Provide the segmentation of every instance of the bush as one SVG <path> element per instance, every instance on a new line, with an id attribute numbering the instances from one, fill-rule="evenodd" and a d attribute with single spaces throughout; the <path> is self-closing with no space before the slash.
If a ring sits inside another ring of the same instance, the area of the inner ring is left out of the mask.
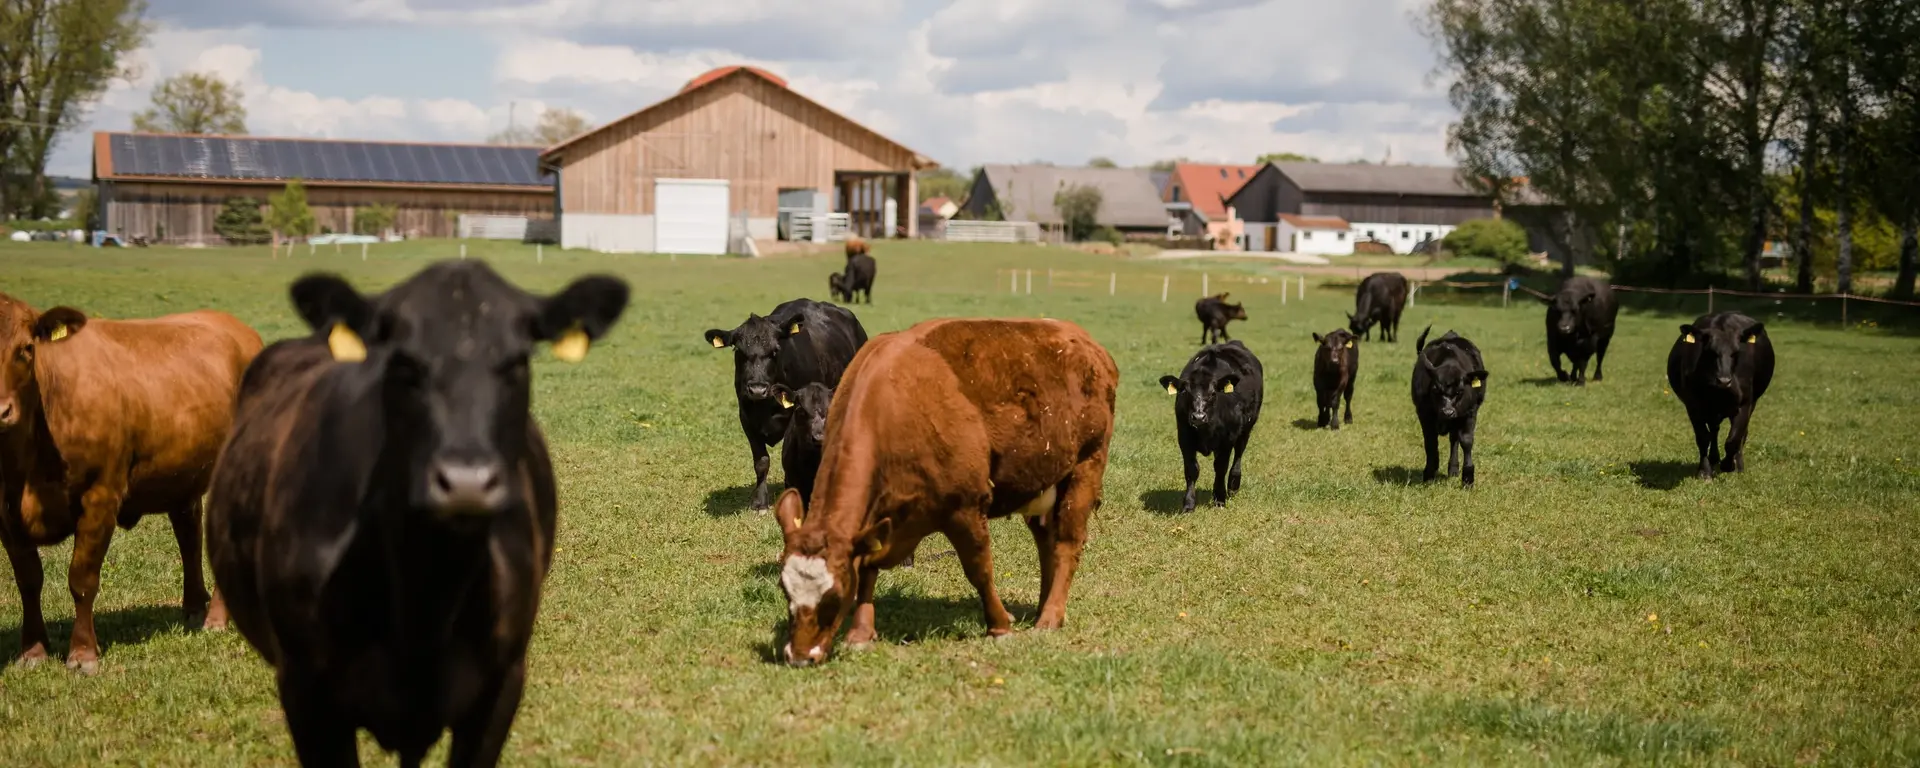
<path id="1" fill-rule="evenodd" d="M 72 220 L 15 220 L 5 222 L 5 227 L 13 231 L 34 232 L 45 232 L 49 231 L 64 232 L 83 228 L 80 223 Z"/>
<path id="2" fill-rule="evenodd" d="M 270 234 L 264 223 L 258 200 L 242 197 L 234 197 L 226 200 L 222 209 L 216 216 L 213 225 L 214 231 L 231 245 L 250 245 L 266 243 Z"/>
<path id="3" fill-rule="evenodd" d="M 268 226 L 279 235 L 291 238 L 301 238 L 315 233 L 317 222 L 308 205 L 303 183 L 299 178 L 289 181 L 282 193 L 269 196 Z"/>
<path id="4" fill-rule="evenodd" d="M 357 209 L 354 214 L 353 229 L 356 234 L 367 235 L 382 235 L 393 226 L 397 218 L 397 206 L 390 205 L 369 205 Z"/>
<path id="5" fill-rule="evenodd" d="M 1125 236 L 1118 230 L 1108 226 L 1102 225 L 1094 228 L 1088 239 L 1092 241 L 1106 242 L 1116 245 L 1123 245 L 1126 241 Z"/>
<path id="6" fill-rule="evenodd" d="M 1520 263 L 1528 253 L 1528 240 L 1526 232 L 1520 225 L 1505 219 L 1475 219 L 1463 223 L 1446 236 L 1443 242 L 1446 249 L 1456 256 L 1494 259 L 1504 264 Z"/>
<path id="7" fill-rule="evenodd" d="M 1070 240 L 1077 242 L 1087 240 L 1095 231 L 1103 198 L 1101 191 L 1095 187 L 1079 185 L 1060 188 L 1053 201 L 1054 205 L 1062 220 Z"/>

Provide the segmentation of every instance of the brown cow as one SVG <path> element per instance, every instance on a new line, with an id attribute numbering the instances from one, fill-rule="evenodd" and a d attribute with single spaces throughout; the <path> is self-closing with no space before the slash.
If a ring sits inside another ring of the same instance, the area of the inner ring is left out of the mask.
<path id="1" fill-rule="evenodd" d="M 1113 426 L 1117 368 L 1110 355 L 1079 326 L 1060 320 L 939 319 L 873 338 L 856 354 L 834 394 L 810 514 L 793 488 L 782 493 L 775 510 L 785 538 L 780 583 L 790 605 L 790 638 L 783 652 L 788 663 L 800 666 L 826 661 L 838 629 L 850 611 L 855 619 L 846 641 L 857 649 L 875 639 L 873 598 L 877 571 L 903 563 L 926 535 L 942 532 L 954 545 L 967 577 L 980 594 L 989 635 L 1008 635 L 1012 620 L 994 589 L 987 520 L 1018 513 L 1025 517 L 1040 553 L 1042 580 L 1037 630 L 1062 626 L 1068 589 L 1088 533 L 1091 514 L 1099 505 Z"/>
<path id="2" fill-rule="evenodd" d="M 90 320 L 76 308 L 56 307 L 41 315 L 16 299 L 0 294 L 0 461 L 5 496 L 0 496 L 0 542 L 5 544 L 22 600 L 21 662 L 33 666 L 48 657 L 50 643 L 41 610 L 42 566 L 37 549 L 75 538 L 67 579 L 76 610 L 66 664 L 88 674 L 97 671 L 99 651 L 92 607 L 99 592 L 101 567 L 116 525 L 130 530 L 144 515 L 167 514 L 184 563 L 183 606 L 189 625 L 196 624 L 211 599 L 202 574 L 201 535 L 202 504 L 216 459 L 231 426 L 233 398 L 244 369 L 263 346 L 258 333 L 228 314 L 206 310 L 137 321 Z M 212 613 L 225 613 L 216 600 Z"/>

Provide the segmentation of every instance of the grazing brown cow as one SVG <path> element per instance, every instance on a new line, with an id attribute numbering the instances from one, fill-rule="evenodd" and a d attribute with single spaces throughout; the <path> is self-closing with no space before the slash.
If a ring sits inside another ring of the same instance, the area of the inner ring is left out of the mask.
<path id="1" fill-rule="evenodd" d="M 1040 630 L 1062 626 L 1068 589 L 1087 538 L 1091 514 L 1099 505 L 1113 426 L 1117 368 L 1110 355 L 1079 326 L 1060 320 L 937 319 L 872 339 L 856 354 L 834 394 L 810 513 L 795 490 L 783 491 L 775 510 L 785 538 L 780 583 L 790 605 L 790 636 L 783 652 L 788 663 L 800 666 L 826 661 L 839 627 L 850 612 L 855 618 L 846 642 L 857 649 L 875 640 L 873 593 L 878 570 L 902 564 L 925 536 L 941 532 L 953 543 L 967 577 L 981 597 L 989 635 L 1009 634 L 1012 620 L 994 589 L 987 520 L 1018 513 L 1025 517 L 1041 556 Z"/>
<path id="2" fill-rule="evenodd" d="M 99 592 L 101 567 L 116 525 L 130 530 L 144 515 L 167 514 L 184 563 L 183 606 L 189 626 L 199 621 L 210 600 L 202 572 L 201 535 L 202 497 L 208 489 L 213 465 L 231 427 L 233 398 L 244 369 L 263 346 L 259 334 L 228 314 L 204 311 L 133 321 L 91 320 L 76 308 L 56 307 L 42 314 L 15 298 L 0 293 L 0 475 L 5 481 L 0 501 L 0 543 L 4 543 L 22 600 L 21 663 L 32 666 L 46 659 L 51 649 L 40 605 L 44 576 L 38 549 L 75 538 L 67 577 L 76 613 L 66 659 L 68 666 L 90 674 L 97 671 L 99 650 L 92 609 Z"/>

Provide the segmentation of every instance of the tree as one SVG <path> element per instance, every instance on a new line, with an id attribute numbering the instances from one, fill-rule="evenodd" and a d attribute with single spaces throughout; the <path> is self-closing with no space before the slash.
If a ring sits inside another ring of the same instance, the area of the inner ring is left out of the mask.
<path id="1" fill-rule="evenodd" d="M 242 104 L 243 92 L 238 84 L 230 84 L 209 73 L 187 72 L 165 79 L 153 89 L 151 108 L 133 116 L 133 126 L 136 131 L 212 135 L 245 135 L 247 131 L 245 124 L 246 110 Z"/>
<path id="2" fill-rule="evenodd" d="M 298 238 L 313 234 L 316 222 L 307 202 L 303 182 L 298 178 L 287 183 L 283 191 L 269 197 L 269 209 L 266 215 L 266 224 L 273 232 L 276 240 L 281 237 Z"/>
<path id="3" fill-rule="evenodd" d="M 381 205 L 375 204 L 361 207 L 354 212 L 353 229 L 356 234 L 367 235 L 381 235 L 392 228 L 397 218 L 397 206 L 392 204 Z"/>
<path id="4" fill-rule="evenodd" d="M 963 176 L 951 169 L 943 168 L 935 168 L 917 172 L 916 179 L 917 203 L 936 197 L 946 197 L 957 202 L 964 201 L 972 185 L 972 177 Z"/>
<path id="5" fill-rule="evenodd" d="M 1458 256 L 1495 259 L 1503 264 L 1519 263 L 1528 253 L 1527 234 L 1521 226 L 1507 219 L 1472 219 L 1461 224 L 1444 238 L 1443 244 L 1446 249 Z"/>
<path id="6" fill-rule="evenodd" d="M 1149 170 L 1154 171 L 1169 172 L 1175 169 L 1177 165 L 1189 162 L 1187 158 L 1181 157 L 1156 161 L 1147 166 Z"/>
<path id="7" fill-rule="evenodd" d="M 79 190 L 74 197 L 70 218 L 83 230 L 91 231 L 96 228 L 94 222 L 97 211 L 97 196 L 94 188 L 90 186 Z"/>
<path id="8" fill-rule="evenodd" d="M 488 137 L 487 143 L 498 144 L 552 146 L 589 130 L 591 126 L 585 118 L 572 110 L 550 107 L 543 111 L 534 127 L 510 126 L 505 130 Z"/>
<path id="9" fill-rule="evenodd" d="M 1896 225 L 1901 233 L 1898 272 L 1892 292 L 1896 297 L 1911 298 L 1915 290 L 1916 271 L 1920 269 L 1920 190 L 1913 181 L 1920 177 L 1920 6 L 1906 0 L 1852 0 L 1859 11 L 1860 79 L 1878 108 L 1862 133 L 1872 147 L 1868 196 L 1877 212 Z"/>
<path id="10" fill-rule="evenodd" d="M 227 199 L 213 222 L 213 230 L 230 244 L 243 245 L 266 243 L 271 235 L 265 225 L 258 200 L 242 197 L 234 197 Z"/>
<path id="11" fill-rule="evenodd" d="M 1265 165 L 1269 163 L 1288 162 L 1311 163 L 1319 163 L 1319 159 L 1301 154 L 1290 152 L 1265 153 L 1257 157 L 1255 161 L 1255 165 Z"/>
<path id="12" fill-rule="evenodd" d="M 1087 167 L 1098 168 L 1118 168 L 1117 164 L 1112 160 L 1103 156 L 1099 156 L 1091 159 L 1087 162 Z"/>
<path id="13" fill-rule="evenodd" d="M 1081 241 L 1090 236 L 1098 225 L 1098 215 L 1103 202 L 1102 192 L 1096 187 L 1076 184 L 1062 187 L 1056 194 L 1053 202 L 1071 241 Z"/>
<path id="14" fill-rule="evenodd" d="M 60 136 L 76 127 L 111 82 L 126 75 L 125 56 L 143 44 L 148 30 L 141 17 L 145 9 L 145 0 L 3 0 L 0 9 L 0 69 L 0 216 L 8 212 L 7 191 L 19 187 L 28 195 L 23 214 L 36 218 L 53 215 L 54 198 L 48 186 L 44 168 Z M 16 174 L 26 180 L 22 185 L 9 183 Z"/>

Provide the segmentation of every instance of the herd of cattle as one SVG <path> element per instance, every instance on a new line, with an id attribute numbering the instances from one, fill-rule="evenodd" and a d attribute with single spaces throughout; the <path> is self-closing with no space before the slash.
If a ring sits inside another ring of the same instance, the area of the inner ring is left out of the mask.
<path id="1" fill-rule="evenodd" d="M 584 276 L 550 297 L 526 293 L 477 260 L 435 263 L 381 294 L 365 296 L 336 275 L 310 274 L 290 286 L 291 301 L 312 334 L 269 344 L 235 317 L 209 310 L 142 320 L 102 320 L 65 306 L 41 312 L 0 293 L 0 531 L 22 600 L 21 664 L 49 658 L 39 548 L 74 539 L 68 582 L 76 610 L 66 664 L 89 674 L 99 665 L 93 610 L 111 534 L 155 513 L 169 516 L 184 563 L 183 606 L 190 624 L 236 628 L 273 670 L 289 730 L 302 765 L 355 764 L 358 728 L 412 766 L 450 729 L 452 766 L 496 763 L 526 684 L 526 655 L 554 547 L 558 493 L 545 439 L 530 412 L 529 355 L 543 343 L 560 360 L 579 363 L 627 309 L 630 287 L 613 276 Z M 790 606 L 783 660 L 800 667 L 827 661 L 842 625 L 851 648 L 875 641 L 874 589 L 879 570 L 910 564 L 922 538 L 944 534 L 980 599 L 989 635 L 1009 634 L 1012 620 L 995 590 L 987 521 L 1018 514 L 1031 532 L 1041 561 L 1040 630 L 1062 626 L 1070 585 L 1102 494 L 1119 380 L 1115 360 L 1079 325 L 1058 319 L 937 319 L 871 338 L 847 308 L 800 298 L 705 337 L 712 347 L 732 349 L 738 415 L 754 460 L 753 508 L 771 509 L 784 537 L 778 582 Z M 1772 376 L 1772 351 L 1761 323 L 1723 312 L 1683 325 L 1669 357 L 1668 380 L 1685 405 L 1700 447 L 1700 475 L 1741 470 L 1748 418 Z M 1222 506 L 1241 484 L 1241 461 L 1264 402 L 1263 364 L 1241 340 L 1204 344 L 1178 375 L 1159 379 L 1174 400 L 1189 511 L 1196 505 L 1197 453 L 1214 457 L 1213 504 Z M 1489 375 L 1478 347 L 1451 331 L 1429 344 L 1430 325 L 1415 344 L 1412 396 L 1425 439 L 1427 481 L 1436 477 L 1438 436 L 1451 440 L 1448 474 L 1474 485 L 1473 431 Z M 1397 340 L 1407 281 L 1384 272 L 1362 282 L 1348 328 L 1315 335 L 1313 374 L 1321 426 L 1350 425 L 1361 339 Z M 1574 277 L 1547 304 L 1548 346 L 1561 380 L 1583 383 L 1589 357 L 1604 357 L 1618 308 L 1605 282 Z M 836 298 L 871 289 L 874 262 L 862 246 L 831 281 Z M 1195 305 L 1207 337 L 1247 314 L 1220 293 Z M 787 489 L 768 501 L 769 446 L 780 443 Z M 216 588 L 209 594 L 200 569 L 203 538 Z M 1734 421 L 1723 458 L 1714 443 L 1725 419 Z"/>

